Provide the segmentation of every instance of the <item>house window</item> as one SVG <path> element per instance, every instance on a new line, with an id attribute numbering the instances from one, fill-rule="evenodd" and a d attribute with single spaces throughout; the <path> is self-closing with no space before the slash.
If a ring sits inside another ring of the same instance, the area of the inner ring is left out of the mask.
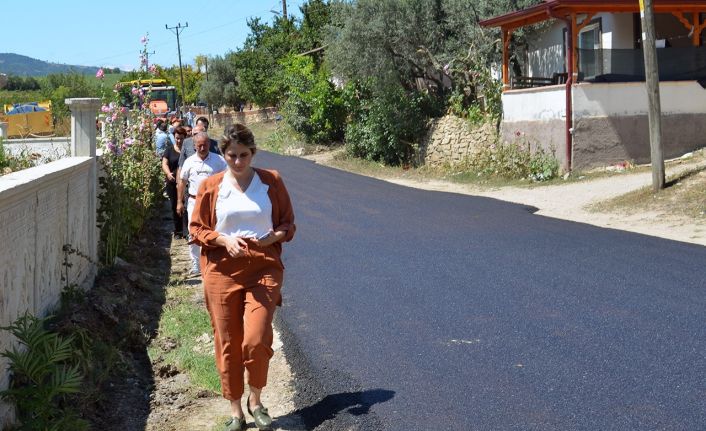
<path id="1" fill-rule="evenodd" d="M 603 73 L 601 42 L 602 37 L 601 20 L 599 18 L 594 20 L 584 27 L 579 33 L 578 37 L 579 61 L 579 69 L 584 78 L 589 78 L 594 77 Z"/>

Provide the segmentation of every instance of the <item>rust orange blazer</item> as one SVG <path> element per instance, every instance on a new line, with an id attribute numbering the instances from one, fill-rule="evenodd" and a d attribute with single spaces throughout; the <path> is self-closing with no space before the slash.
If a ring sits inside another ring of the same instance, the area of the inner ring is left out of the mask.
<path id="1" fill-rule="evenodd" d="M 294 213 L 290 198 L 283 181 L 277 171 L 254 168 L 261 181 L 268 186 L 268 195 L 272 204 L 272 222 L 274 231 L 286 231 L 285 237 L 280 241 L 266 247 L 258 247 L 249 240 L 246 256 L 237 258 L 230 257 L 224 247 L 216 246 L 213 241 L 220 235 L 215 229 L 216 223 L 215 207 L 220 185 L 226 172 L 214 175 L 204 180 L 200 186 L 189 227 L 193 242 L 201 246 L 200 262 L 205 288 L 221 286 L 226 289 L 246 287 L 252 283 L 281 284 L 283 267 L 281 260 L 282 242 L 290 241 L 295 234 Z"/>

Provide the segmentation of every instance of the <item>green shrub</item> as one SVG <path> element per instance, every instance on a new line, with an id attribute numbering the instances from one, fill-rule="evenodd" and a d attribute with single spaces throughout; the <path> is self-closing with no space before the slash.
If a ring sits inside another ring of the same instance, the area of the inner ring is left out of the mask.
<path id="1" fill-rule="evenodd" d="M 355 157 L 382 162 L 388 165 L 397 165 L 409 163 L 412 159 L 420 139 L 425 132 L 427 115 L 434 110 L 433 100 L 421 93 L 408 92 L 398 86 L 389 86 L 384 90 L 371 90 L 367 85 L 350 84 L 345 87 L 346 102 L 350 115 L 345 135 L 345 139 L 348 152 Z"/>
<path id="2" fill-rule="evenodd" d="M 314 61 L 310 57 L 288 56 L 282 61 L 284 77 L 284 81 L 288 83 L 287 97 L 282 109 L 285 120 L 293 129 L 306 137 L 310 143 L 327 145 L 333 142 L 340 142 L 344 137 L 346 112 L 341 91 L 337 90 L 330 81 L 330 76 L 325 69 L 315 70 Z"/>
<path id="3" fill-rule="evenodd" d="M 0 328 L 11 332 L 24 347 L 5 351 L 1 355 L 9 359 L 12 380 L 10 388 L 0 392 L 0 397 L 15 404 L 17 408 L 17 414 L 20 424 L 18 430 L 81 430 L 88 429 L 88 422 L 79 418 L 74 410 L 67 406 L 67 398 L 81 390 L 84 377 L 79 363 L 73 336 L 63 337 L 45 328 L 46 319 L 40 319 L 26 313 L 9 326 Z"/>

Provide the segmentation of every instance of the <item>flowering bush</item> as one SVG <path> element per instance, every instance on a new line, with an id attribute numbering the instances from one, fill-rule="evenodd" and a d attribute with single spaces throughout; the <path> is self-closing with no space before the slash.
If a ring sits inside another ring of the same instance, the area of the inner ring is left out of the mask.
<path id="1" fill-rule="evenodd" d="M 110 265 L 129 243 L 133 236 L 139 232 L 161 194 L 161 171 L 160 162 L 153 149 L 153 138 L 152 115 L 149 110 L 149 94 L 146 94 L 141 105 L 135 105 L 130 109 L 120 104 L 120 94 L 116 86 L 107 98 L 104 93 L 101 114 L 103 121 L 103 133 L 99 140 L 99 147 L 104 151 L 101 159 L 104 174 L 100 179 L 102 191 L 99 196 L 100 204 L 98 219 L 101 230 L 101 257 L 104 263 Z M 148 37 L 144 36 L 142 40 L 141 64 L 140 73 L 146 77 L 148 73 L 146 62 L 142 60 L 146 58 Z M 142 89 L 132 88 L 133 94 L 140 93 Z"/>

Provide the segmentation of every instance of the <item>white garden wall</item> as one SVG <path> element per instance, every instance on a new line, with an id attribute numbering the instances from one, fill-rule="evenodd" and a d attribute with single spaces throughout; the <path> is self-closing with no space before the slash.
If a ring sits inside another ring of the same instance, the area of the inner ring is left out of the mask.
<path id="1" fill-rule="evenodd" d="M 69 283 L 87 288 L 92 286 L 97 258 L 98 231 L 96 225 L 96 156 L 95 115 L 100 105 L 98 99 L 68 99 L 67 103 L 72 111 L 72 157 L 64 158 L 53 162 L 0 177 L 0 237 L 3 243 L 0 255 L 0 326 L 7 326 L 26 311 L 38 316 L 44 316 L 57 305 L 62 289 Z M 11 406 L 0 402 L 0 430 L 14 420 L 14 412 Z M 16 346 L 16 340 L 7 331 L 0 331 L 0 352 Z M 8 361 L 0 357 L 0 391 L 9 385 Z M 65 243 L 90 257 L 90 261 L 75 254 L 66 255 L 62 250 Z M 64 265 L 65 257 L 71 266 Z"/>

